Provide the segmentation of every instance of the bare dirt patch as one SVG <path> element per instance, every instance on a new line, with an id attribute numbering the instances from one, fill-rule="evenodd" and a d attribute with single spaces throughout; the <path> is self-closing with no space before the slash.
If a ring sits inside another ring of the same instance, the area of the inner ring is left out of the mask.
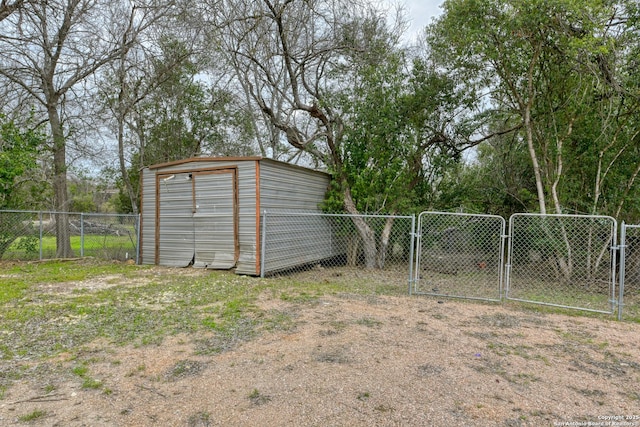
<path id="1" fill-rule="evenodd" d="M 540 426 L 566 421 L 595 422 L 602 416 L 640 416 L 640 353 L 637 324 L 525 311 L 518 307 L 410 297 L 340 295 L 322 298 L 311 303 L 290 303 L 263 296 L 259 301 L 267 309 L 293 313 L 294 326 L 265 333 L 217 354 L 202 354 L 197 344 L 208 337 L 184 335 L 167 337 L 160 346 L 120 347 L 99 340 L 73 356 L 64 354 L 34 366 L 24 366 L 29 374 L 9 388 L 0 402 L 0 425 L 97 426 L 169 426 L 326 425 Z M 82 374 L 75 374 L 77 365 L 86 367 Z"/>

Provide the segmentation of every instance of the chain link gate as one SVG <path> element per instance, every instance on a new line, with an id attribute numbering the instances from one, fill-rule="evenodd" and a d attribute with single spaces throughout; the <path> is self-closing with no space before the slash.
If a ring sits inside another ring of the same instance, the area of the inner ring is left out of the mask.
<path id="1" fill-rule="evenodd" d="M 505 220 L 501 216 L 430 212 L 422 212 L 418 219 L 415 272 L 412 293 L 419 294 L 496 301 L 500 301 L 503 275 L 504 255 Z"/>
<path id="2" fill-rule="evenodd" d="M 617 305 L 615 288 L 616 242 L 617 223 L 614 218 L 603 216 L 516 214 L 510 218 L 510 238 L 506 276 L 505 299 L 545 305 L 611 314 L 615 311 Z"/>
<path id="3" fill-rule="evenodd" d="M 628 225 L 623 222 L 621 226 L 620 237 L 619 293 L 618 300 L 618 320 L 622 320 L 623 311 L 625 304 L 629 306 L 637 306 L 640 299 L 640 225 Z"/>

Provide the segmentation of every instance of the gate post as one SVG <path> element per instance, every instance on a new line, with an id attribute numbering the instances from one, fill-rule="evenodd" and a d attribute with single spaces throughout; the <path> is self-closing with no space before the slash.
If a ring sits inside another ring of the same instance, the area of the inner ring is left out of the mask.
<path id="1" fill-rule="evenodd" d="M 619 254 L 620 258 L 619 265 L 619 273 L 618 306 L 618 316 L 617 314 L 618 322 L 622 320 L 623 307 L 624 305 L 623 299 L 624 295 L 625 275 L 625 265 L 626 257 L 625 259 L 626 237 L 626 225 L 624 221 L 621 224 Z"/>
<path id="2" fill-rule="evenodd" d="M 417 237 L 415 228 L 416 224 L 416 220 L 415 215 L 412 215 L 412 220 L 410 236 L 411 236 L 410 244 L 409 265 L 408 290 L 409 295 L 412 295 L 412 289 L 414 285 L 414 275 L 413 277 L 414 260 L 415 242 Z"/>

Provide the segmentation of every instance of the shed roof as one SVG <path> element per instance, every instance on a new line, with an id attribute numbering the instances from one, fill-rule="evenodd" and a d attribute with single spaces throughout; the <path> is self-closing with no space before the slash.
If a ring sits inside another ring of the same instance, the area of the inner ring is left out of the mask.
<path id="1" fill-rule="evenodd" d="M 281 161 L 259 156 L 248 156 L 246 157 L 194 157 L 175 161 L 152 165 L 147 168 L 152 169 L 159 169 L 167 167 L 185 164 L 201 162 L 239 162 L 250 161 L 269 162 L 303 170 L 327 175 L 331 175 L 328 172 L 314 169 Z"/>

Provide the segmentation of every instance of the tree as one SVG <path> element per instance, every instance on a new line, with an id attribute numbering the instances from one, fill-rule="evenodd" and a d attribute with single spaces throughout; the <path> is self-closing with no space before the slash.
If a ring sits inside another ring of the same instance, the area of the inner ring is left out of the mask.
<path id="1" fill-rule="evenodd" d="M 107 69 L 98 85 L 107 110 L 114 125 L 118 148 L 119 171 L 121 178 L 117 181 L 121 184 L 120 192 L 126 194 L 129 200 L 126 204 L 128 212 L 138 213 L 138 191 L 134 189 L 134 185 L 127 161 L 125 149 L 128 124 L 130 123 L 138 105 L 153 91 L 163 77 L 162 75 L 151 78 L 149 70 L 151 59 L 156 53 L 153 49 L 155 45 L 153 36 L 147 35 L 154 26 L 169 18 L 175 18 L 174 1 L 168 1 L 159 7 L 135 9 L 130 15 L 129 20 L 120 30 L 118 55 L 114 60 L 107 64 Z M 183 56 L 167 58 L 166 69 L 171 69 L 172 64 L 178 64 L 185 60 Z M 137 28 L 135 21 L 145 23 Z M 138 177 L 138 171 L 133 171 L 134 176 Z"/>
<path id="2" fill-rule="evenodd" d="M 499 215 L 507 218 L 516 213 L 535 211 L 537 203 L 535 183 L 526 147 L 522 140 L 513 133 L 494 138 L 478 146 L 473 159 L 446 169 L 445 176 L 438 187 L 438 191 L 431 209 L 445 211 L 454 207 L 469 212 Z"/>
<path id="3" fill-rule="evenodd" d="M 22 7 L 26 0 L 16 0 L 9 2 L 6 0 L 2 0 L 0 3 L 0 22 L 6 18 L 13 13 L 17 11 Z"/>
<path id="4" fill-rule="evenodd" d="M 519 131 L 515 134 L 526 146 L 535 182 L 539 213 L 546 214 L 550 203 L 555 213 L 564 213 L 569 205 L 590 213 L 612 212 L 628 198 L 628 192 L 615 189 L 621 179 L 629 191 L 638 175 L 632 159 L 636 152 L 638 134 L 635 121 L 637 104 L 626 87 L 620 70 L 628 51 L 621 43 L 638 30 L 621 29 L 625 20 L 624 8 L 629 2 L 575 2 L 571 0 L 521 2 L 508 0 L 449 0 L 444 3 L 444 15 L 429 28 L 429 40 L 442 65 L 452 73 L 461 74 L 472 88 L 481 89 L 490 95 L 490 106 L 486 112 L 494 117 L 493 126 L 510 126 Z M 569 278 L 573 271 L 573 256 L 566 229 L 561 226 L 560 237 L 565 246 L 556 255 L 556 260 L 564 277 Z M 602 197 L 605 188 L 612 199 L 608 201 Z"/>
<path id="5" fill-rule="evenodd" d="M 459 161 L 462 151 L 475 143 L 466 130 L 478 128 L 462 119 L 470 107 L 468 94 L 458 91 L 456 83 L 430 66 L 426 60 L 415 58 L 411 63 L 404 52 L 392 46 L 379 47 L 375 58 L 361 58 L 355 62 L 355 83 L 340 91 L 333 104 L 343 112 L 344 134 L 342 140 L 343 159 L 347 183 L 359 212 L 392 214 L 412 212 L 427 204 L 439 181 L 443 179 L 446 169 L 452 167 Z M 377 247 L 376 267 L 383 267 L 393 220 L 390 216 L 381 231 Z M 371 28 L 371 33 L 385 34 L 382 28 Z M 369 47 L 361 56 L 369 56 L 376 49 Z"/>
<path id="6" fill-rule="evenodd" d="M 141 153 L 143 165 L 165 162 L 203 155 L 219 156 L 238 155 L 246 155 L 253 152 L 250 137 L 244 128 L 242 118 L 235 108 L 234 94 L 222 87 L 217 87 L 215 82 L 209 82 L 201 77 L 206 76 L 206 70 L 198 61 L 198 56 L 190 53 L 182 41 L 172 39 L 161 42 L 162 54 L 154 60 L 153 73 L 159 83 L 141 105 L 141 113 L 144 117 L 146 132 L 146 142 Z M 184 58 L 180 63 L 173 63 L 168 70 L 166 65 L 174 56 Z"/>
<path id="7" fill-rule="evenodd" d="M 118 141 L 118 152 L 122 186 L 130 201 L 125 205 L 130 205 L 133 212 L 138 212 L 138 187 L 139 169 L 149 165 L 202 155 L 218 156 L 231 155 L 245 155 L 254 153 L 251 131 L 246 124 L 245 117 L 233 92 L 226 88 L 226 81 L 216 80 L 210 72 L 211 66 L 202 57 L 198 34 L 191 34 L 187 29 L 167 31 L 164 16 L 158 24 L 161 31 L 155 31 L 138 41 L 131 48 L 123 49 L 119 58 L 113 63 L 101 84 L 101 88 Z"/>
<path id="8" fill-rule="evenodd" d="M 448 68 L 467 75 L 467 81 L 490 92 L 493 105 L 502 116 L 505 123 L 521 124 L 522 139 L 526 142 L 535 179 L 540 213 L 547 213 L 548 198 L 553 204 L 555 212 L 562 213 L 562 202 L 559 192 L 560 181 L 563 177 L 566 149 L 582 111 L 580 107 L 593 83 L 591 76 L 580 76 L 578 66 L 586 58 L 597 57 L 604 44 L 598 36 L 606 33 L 604 25 L 614 11 L 598 1 L 576 2 L 570 0 L 518 2 L 507 0 L 449 0 L 444 3 L 444 14 L 431 26 L 429 40 L 444 64 L 448 62 Z"/>
<path id="9" fill-rule="evenodd" d="M 33 171 L 37 169 L 37 154 L 43 142 L 43 135 L 36 130 L 30 129 L 22 129 L 12 121 L 8 121 L 4 116 L 0 115 L 0 210 L 24 208 L 28 200 L 25 196 L 24 188 L 31 183 Z M 29 234 L 30 228 L 30 223 L 26 217 L 25 220 L 13 221 L 0 227 L 0 257 L 15 240 Z"/>
<path id="10" fill-rule="evenodd" d="M 42 146 L 44 137 L 38 130 L 26 129 L 21 129 L 12 121 L 8 121 L 0 114 L 0 209 L 15 209 L 24 208 L 24 194 L 20 189 L 30 181 L 30 176 L 38 166 L 37 161 L 38 153 Z"/>
<path id="11" fill-rule="evenodd" d="M 0 64 L 0 76 L 27 95 L 33 102 L 40 106 L 50 130 L 54 197 L 54 209 L 61 213 L 56 217 L 57 257 L 67 257 L 72 255 L 67 215 L 69 204 L 67 186 L 67 139 L 73 128 L 71 123 L 67 123 L 68 114 L 80 105 L 73 103 L 92 89 L 84 83 L 102 67 L 117 57 L 122 46 L 117 38 L 120 26 L 133 22 L 135 27 L 144 26 L 144 22 L 129 19 L 120 12 L 134 13 L 136 8 L 132 6 L 119 7 L 129 3 L 103 0 L 52 0 L 45 2 L 25 2 L 21 13 L 12 15 L 2 21 L 3 33 L 11 32 L 15 37 L 0 39 L 0 51 L 4 52 Z"/>
<path id="12" fill-rule="evenodd" d="M 273 146 L 282 141 L 298 152 L 298 161 L 328 168 L 333 174 L 341 208 L 352 216 L 363 245 L 366 267 L 379 267 L 385 247 L 384 240 L 378 246 L 374 231 L 358 214 L 365 210 L 393 212 L 404 207 L 400 187 L 413 181 L 416 186 L 422 178 L 427 154 L 432 147 L 453 144 L 429 116 L 424 114 L 427 108 L 419 108 L 417 114 L 410 111 L 420 102 L 413 92 L 435 82 L 427 78 L 419 84 L 419 76 L 406 74 L 404 57 L 399 46 L 400 25 L 390 28 L 385 14 L 363 3 L 348 1 L 298 1 L 263 0 L 259 1 L 224 1 L 222 7 L 224 13 L 214 25 L 221 29 L 220 39 L 252 101 L 269 121 L 277 136 Z M 391 190 L 385 186 L 393 183 Z"/>

